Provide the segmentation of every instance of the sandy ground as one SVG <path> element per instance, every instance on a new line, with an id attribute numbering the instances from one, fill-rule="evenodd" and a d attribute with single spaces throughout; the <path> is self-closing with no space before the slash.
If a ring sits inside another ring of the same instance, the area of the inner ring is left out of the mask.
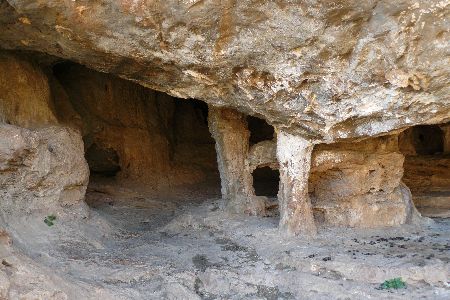
<path id="1" fill-rule="evenodd" d="M 373 230 L 362 230 L 335 228 L 321 228 L 318 238 L 310 239 L 279 236 L 276 217 L 264 218 L 230 215 L 224 210 L 215 190 L 204 192 L 201 198 L 196 191 L 184 191 L 156 197 L 150 193 L 106 183 L 90 185 L 87 200 L 91 207 L 90 217 L 81 224 L 69 224 L 63 220 L 56 220 L 55 225 L 49 228 L 40 220 L 35 224 L 33 219 L 21 220 L 22 227 L 30 226 L 28 235 L 12 236 L 13 246 L 3 239 L 0 249 L 2 260 L 0 279 L 0 293 L 11 299 L 450 299 L 449 274 L 450 248 L 450 219 L 437 219 L 422 226 L 406 226 Z M 407 283 L 407 289 L 389 291 L 377 289 L 382 281 L 401 276 Z"/>

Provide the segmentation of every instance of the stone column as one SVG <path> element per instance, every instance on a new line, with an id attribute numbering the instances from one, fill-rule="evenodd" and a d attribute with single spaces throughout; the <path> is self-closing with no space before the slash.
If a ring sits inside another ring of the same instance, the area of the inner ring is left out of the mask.
<path id="1" fill-rule="evenodd" d="M 296 235 L 300 234 L 307 235 L 314 235 L 318 232 L 315 223 L 311 204 L 308 193 L 308 184 L 313 146 L 309 141 L 299 136 L 296 136 L 283 131 L 278 131 L 277 136 L 277 158 L 279 162 L 280 174 L 280 187 L 278 195 L 280 212 L 280 229 L 290 235 Z"/>
<path id="2" fill-rule="evenodd" d="M 221 180 L 221 190 L 223 199 L 227 200 L 227 206 L 236 212 L 245 212 L 249 214 L 259 214 L 261 209 L 260 204 L 255 201 L 252 183 L 252 177 L 250 173 L 247 160 L 249 147 L 249 139 L 250 133 L 247 127 L 246 116 L 232 109 L 220 108 L 209 106 L 209 114 L 208 118 L 209 128 L 212 135 L 216 142 L 216 148 L 218 164 Z"/>

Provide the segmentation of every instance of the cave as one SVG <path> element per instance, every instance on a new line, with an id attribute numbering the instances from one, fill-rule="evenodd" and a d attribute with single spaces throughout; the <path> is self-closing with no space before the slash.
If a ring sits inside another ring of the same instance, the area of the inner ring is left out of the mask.
<path id="1" fill-rule="evenodd" d="M 448 1 L 252 1 L 152 0 L 103 1 L 0 0 L 0 199 L 0 299 L 170 299 L 335 299 L 364 298 L 449 299 L 450 242 L 450 116 L 448 43 L 449 39 Z"/>
<path id="2" fill-rule="evenodd" d="M 422 215 L 430 217 L 450 217 L 450 156 L 449 139 L 450 123 L 436 125 L 421 125 L 410 128 L 401 133 L 399 137 L 399 142 L 400 150 L 405 156 L 403 182 L 410 188 L 415 205 Z"/>
<path id="3" fill-rule="evenodd" d="M 51 70 L 52 79 L 51 88 L 55 95 L 54 104 L 56 113 L 63 123 L 76 128 L 82 133 L 85 156 L 90 172 L 89 184 L 86 196 L 86 202 L 95 209 L 109 208 L 117 204 L 134 206 L 133 197 L 117 196 L 119 187 L 132 187 L 140 192 L 138 205 L 145 206 L 145 199 L 151 197 L 166 201 L 175 201 L 183 196 L 194 202 L 203 197 L 219 194 L 220 186 L 214 142 L 208 129 L 208 104 L 198 100 L 175 98 L 163 93 L 152 90 L 108 74 L 101 73 L 71 62 L 64 61 L 53 64 Z"/>
<path id="4" fill-rule="evenodd" d="M 273 163 L 268 165 L 263 161 L 259 161 L 255 160 L 251 167 L 252 171 L 252 180 L 254 191 L 256 196 L 264 196 L 276 200 L 279 188 L 280 175 L 277 166 Z M 263 148 L 267 145 L 273 145 L 275 137 L 275 132 L 274 127 L 270 125 L 267 121 L 261 118 L 253 116 L 246 116 L 247 124 L 249 132 L 249 156 L 255 155 L 259 147 Z"/>

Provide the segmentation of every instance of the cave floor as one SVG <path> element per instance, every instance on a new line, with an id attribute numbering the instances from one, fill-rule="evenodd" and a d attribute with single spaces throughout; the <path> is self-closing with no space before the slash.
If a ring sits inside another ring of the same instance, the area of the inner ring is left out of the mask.
<path id="1" fill-rule="evenodd" d="M 92 210 L 91 219 L 96 220 L 92 225 L 101 223 L 108 224 L 108 233 L 101 228 L 76 236 L 68 234 L 52 241 L 52 245 L 42 250 L 47 255 L 29 255 L 35 264 L 54 271 L 61 278 L 92 299 L 365 299 L 369 298 L 378 299 L 449 299 L 450 219 L 439 218 L 420 227 L 411 225 L 394 228 L 360 230 L 352 229 L 321 228 L 318 237 L 313 239 L 283 237 L 277 232 L 277 218 L 262 218 L 231 215 L 221 209 L 222 203 L 214 189 L 200 197 L 197 191 L 181 191 L 156 198 L 150 194 L 112 184 L 99 183 L 90 186 L 87 198 Z M 381 282 L 400 276 L 408 282 L 406 289 L 386 291 L 378 289 Z"/>

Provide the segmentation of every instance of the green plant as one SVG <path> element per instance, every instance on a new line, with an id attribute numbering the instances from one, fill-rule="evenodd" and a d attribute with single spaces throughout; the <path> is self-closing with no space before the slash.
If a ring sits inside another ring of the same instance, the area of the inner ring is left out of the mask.
<path id="1" fill-rule="evenodd" d="M 384 290 L 391 289 L 399 289 L 406 288 L 406 283 L 400 278 L 393 278 L 395 279 L 386 280 L 380 285 L 380 289 Z"/>
<path id="2" fill-rule="evenodd" d="M 44 223 L 48 225 L 49 227 L 54 225 L 54 221 L 56 220 L 56 216 L 52 214 L 52 215 L 47 216 L 44 220 Z"/>

